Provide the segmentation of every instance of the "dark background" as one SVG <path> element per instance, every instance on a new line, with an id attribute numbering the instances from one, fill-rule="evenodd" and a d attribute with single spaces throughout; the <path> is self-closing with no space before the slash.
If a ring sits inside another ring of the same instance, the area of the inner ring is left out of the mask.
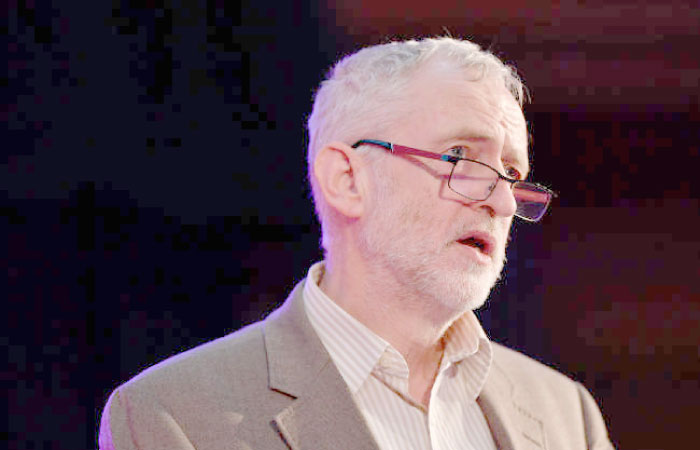
<path id="1" fill-rule="evenodd" d="M 2 152 L 0 158 L 0 231 L 8 239 L 0 241 L 0 287 L 5 304 L 0 341 L 3 354 L 2 383 L 9 419 L 3 435 L 10 449 L 71 449 L 95 447 L 96 423 L 109 391 L 154 362 L 253 322 L 275 307 L 318 257 L 319 232 L 304 180 L 305 124 L 313 91 L 328 66 L 340 56 L 388 38 L 445 33 L 470 37 L 518 66 L 534 97 L 525 111 L 532 128 L 536 179 L 554 187 L 561 195 L 541 225 L 517 225 L 507 267 L 508 279 L 498 287 L 481 316 L 490 335 L 584 382 L 601 402 L 615 444 L 624 449 L 669 449 L 694 447 L 700 413 L 700 278 L 699 95 L 700 2 L 655 1 L 491 1 L 487 2 L 330 0 L 265 2 L 187 1 L 42 2 L 6 1 L 4 45 L 7 49 L 7 72 L 2 79 Z"/>

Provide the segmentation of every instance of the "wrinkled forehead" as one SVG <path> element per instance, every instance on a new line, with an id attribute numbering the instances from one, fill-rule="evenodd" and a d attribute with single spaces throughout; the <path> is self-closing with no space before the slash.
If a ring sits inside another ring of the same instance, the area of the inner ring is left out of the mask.
<path id="1" fill-rule="evenodd" d="M 512 142 L 515 147 L 527 149 L 529 144 L 529 136 L 526 121 L 522 109 L 513 96 L 507 94 L 502 96 L 499 107 L 502 112 L 502 117 L 500 123 L 503 127 L 506 134 Z"/>
<path id="2" fill-rule="evenodd" d="M 409 109 L 419 110 L 426 104 L 435 104 L 438 98 L 436 107 L 441 116 L 455 118 L 449 121 L 454 130 L 446 130 L 457 135 L 477 135 L 483 138 L 498 141 L 506 140 L 509 147 L 527 153 L 528 145 L 528 135 L 527 126 L 521 106 L 514 96 L 506 87 L 502 78 L 497 75 L 485 74 L 477 69 L 465 70 L 446 69 L 439 67 L 429 67 L 415 73 L 410 86 L 408 98 Z"/>

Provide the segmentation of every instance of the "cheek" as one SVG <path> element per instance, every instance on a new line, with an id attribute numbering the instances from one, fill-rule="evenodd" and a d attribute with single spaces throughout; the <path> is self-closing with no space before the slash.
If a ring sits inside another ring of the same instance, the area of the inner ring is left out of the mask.
<path id="1" fill-rule="evenodd" d="M 418 239 L 432 241 L 435 234 L 445 229 L 445 225 L 455 214 L 454 208 L 459 207 L 449 196 L 451 192 L 447 186 L 447 180 L 427 173 L 422 168 L 410 167 L 401 167 L 385 174 L 387 176 L 380 181 L 378 187 L 379 191 L 373 200 L 374 207 L 381 208 L 382 215 L 392 223 L 395 228 L 389 232 L 395 236 L 410 233 L 412 239 Z"/>
<path id="2" fill-rule="evenodd" d="M 499 229 L 499 232 L 501 239 L 499 239 L 499 243 L 501 243 L 501 253 L 505 253 L 506 249 L 507 249 L 510 238 L 510 233 L 512 221 L 512 218 L 502 224 L 502 228 Z"/>
<path id="3" fill-rule="evenodd" d="M 398 230 L 399 233 L 411 233 L 412 237 L 431 249 L 436 250 L 443 247 L 446 236 L 450 234 L 449 225 L 452 214 L 444 205 L 444 201 L 437 197 L 432 192 L 428 194 L 414 195 L 407 199 L 407 204 L 402 208 L 401 213 L 404 219 L 402 223 L 402 229 Z"/>

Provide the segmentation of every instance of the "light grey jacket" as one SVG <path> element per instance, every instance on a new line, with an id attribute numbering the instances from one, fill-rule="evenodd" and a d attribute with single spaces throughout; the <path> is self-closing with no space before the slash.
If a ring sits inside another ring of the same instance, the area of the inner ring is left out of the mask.
<path id="1" fill-rule="evenodd" d="M 229 335 L 169 359 L 147 370 L 114 391 L 103 412 L 99 437 L 100 450 L 164 449 L 173 450 L 195 449 L 202 450 L 241 449 L 377 449 L 376 444 L 340 375 L 306 317 L 302 295 L 303 281 L 295 287 L 283 306 L 262 321 Z M 611 449 L 604 422 L 595 402 L 582 385 L 523 355 L 495 343 L 493 364 L 479 401 L 499 448 L 505 450 L 548 449 L 552 450 Z"/>

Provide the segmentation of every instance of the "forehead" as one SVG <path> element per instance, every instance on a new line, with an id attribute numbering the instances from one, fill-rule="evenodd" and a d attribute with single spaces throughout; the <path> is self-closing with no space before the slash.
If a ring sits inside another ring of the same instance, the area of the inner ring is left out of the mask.
<path id="1" fill-rule="evenodd" d="M 491 78 L 480 79 L 468 71 L 463 72 L 447 71 L 432 68 L 417 73 L 407 91 L 406 104 L 409 113 L 407 127 L 422 135 L 422 140 L 433 147 L 457 139 L 464 139 L 500 152 L 502 158 L 522 160 L 525 165 L 528 159 L 528 136 L 526 122 L 520 106 L 513 96 L 499 80 Z"/>

